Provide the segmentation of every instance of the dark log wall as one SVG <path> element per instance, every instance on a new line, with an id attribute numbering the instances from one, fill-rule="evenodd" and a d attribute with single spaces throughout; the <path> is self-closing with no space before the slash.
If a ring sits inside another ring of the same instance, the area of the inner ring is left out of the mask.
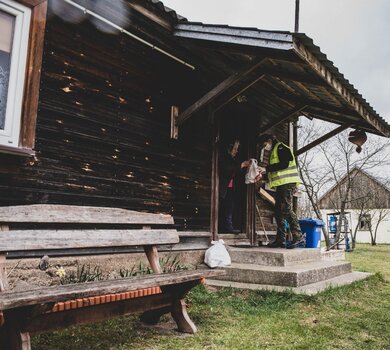
<path id="1" fill-rule="evenodd" d="M 197 85 L 190 81 L 186 82 L 187 68 L 123 35 L 108 35 L 98 30 L 87 20 L 80 24 L 65 23 L 56 16 L 50 15 L 46 31 L 36 141 L 36 160 L 24 159 L 13 156 L 0 155 L 0 205 L 10 205 L 40 203 L 52 203 L 120 207 L 143 211 L 172 213 L 179 229 L 209 229 L 211 154 L 209 131 L 206 125 L 206 119 L 187 125 L 180 129 L 180 138 L 176 141 L 170 140 L 170 106 L 193 96 L 185 96 L 188 83 L 196 94 Z"/>

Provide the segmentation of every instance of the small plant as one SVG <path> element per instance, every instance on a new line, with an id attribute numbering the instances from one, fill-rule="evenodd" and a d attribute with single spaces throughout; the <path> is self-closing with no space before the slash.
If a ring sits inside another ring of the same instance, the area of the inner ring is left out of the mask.
<path id="1" fill-rule="evenodd" d="M 165 258 L 160 258 L 160 266 L 161 266 L 164 273 L 168 273 L 173 272 L 184 270 L 188 270 L 188 266 L 181 264 L 181 263 L 178 256 L 177 255 L 173 257 L 172 256 L 168 256 Z"/>
<path id="2" fill-rule="evenodd" d="M 159 260 L 163 273 L 168 273 L 183 270 L 188 270 L 187 266 L 180 263 L 178 256 L 168 256 L 165 258 L 160 258 Z M 135 264 L 131 269 L 120 269 L 120 276 L 123 278 L 152 274 L 153 272 L 149 266 L 145 266 L 141 261 L 137 269 Z"/>
<path id="3" fill-rule="evenodd" d="M 137 269 L 135 264 L 130 270 L 126 269 L 120 269 L 119 273 L 122 278 L 133 277 L 138 276 L 151 274 L 153 272 L 151 268 L 147 266 L 145 266 L 141 261 Z"/>
<path id="4" fill-rule="evenodd" d="M 97 281 L 107 279 L 103 274 L 102 269 L 98 266 L 94 266 L 93 268 L 89 265 L 82 264 L 81 268 L 78 264 L 77 266 L 77 270 L 66 273 L 62 266 L 57 269 L 56 275 L 60 277 L 60 284 L 64 285 L 67 284 L 81 283 L 86 282 Z"/>

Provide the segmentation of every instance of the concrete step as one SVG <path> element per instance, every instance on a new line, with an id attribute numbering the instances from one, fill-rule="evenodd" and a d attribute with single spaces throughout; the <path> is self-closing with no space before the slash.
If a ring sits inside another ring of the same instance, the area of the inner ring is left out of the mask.
<path id="1" fill-rule="evenodd" d="M 325 290 L 329 288 L 332 288 L 350 284 L 357 281 L 362 280 L 372 275 L 371 273 L 359 272 L 352 272 L 338 276 L 337 276 L 327 280 L 309 284 L 303 286 L 297 287 L 290 287 L 280 286 L 261 284 L 247 283 L 207 279 L 205 284 L 215 287 L 229 287 L 241 289 L 262 290 L 273 290 L 282 292 L 285 291 L 290 291 L 298 294 L 313 295 Z"/>
<path id="2" fill-rule="evenodd" d="M 245 233 L 235 234 L 223 234 L 223 233 L 218 235 L 219 239 L 222 239 L 225 243 L 226 246 L 240 246 L 249 247 L 250 245 L 250 241 Z"/>
<path id="3" fill-rule="evenodd" d="M 298 248 L 290 250 L 282 248 L 252 247 L 250 249 L 246 248 L 228 247 L 228 250 L 233 263 L 251 264 L 267 266 L 288 266 L 321 260 L 321 250 L 316 248 Z"/>
<path id="4" fill-rule="evenodd" d="M 236 282 L 275 285 L 293 287 L 297 287 L 326 280 L 337 276 L 351 272 L 351 264 L 347 262 L 337 261 L 316 261 L 290 266 L 267 266 L 248 264 L 234 263 L 230 266 L 222 268 L 226 270 L 226 275 L 219 278 L 218 279 Z"/>

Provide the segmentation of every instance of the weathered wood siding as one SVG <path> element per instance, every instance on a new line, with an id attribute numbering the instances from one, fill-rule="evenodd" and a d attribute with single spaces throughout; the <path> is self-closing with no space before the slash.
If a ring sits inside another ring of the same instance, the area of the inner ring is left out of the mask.
<path id="1" fill-rule="evenodd" d="M 170 105 L 181 103 L 191 97 L 188 87 L 191 83 L 192 95 L 197 94 L 197 86 L 190 80 L 186 81 L 190 70 L 124 35 L 108 35 L 98 30 L 87 20 L 77 24 L 66 22 L 51 14 L 47 21 L 36 139 L 36 160 L 0 154 L 0 206 L 39 203 L 50 203 L 118 207 L 141 211 L 168 213 L 172 214 L 179 229 L 205 229 L 209 228 L 210 204 L 211 151 L 209 132 L 204 119 L 180 128 L 179 141 L 170 140 Z M 132 25 L 139 30 L 155 33 L 162 28 L 145 23 L 134 17 Z"/>

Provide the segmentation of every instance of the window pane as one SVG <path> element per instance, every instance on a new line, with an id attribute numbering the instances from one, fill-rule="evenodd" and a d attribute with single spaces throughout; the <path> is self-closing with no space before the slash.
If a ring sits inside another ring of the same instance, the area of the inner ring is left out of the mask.
<path id="1" fill-rule="evenodd" d="M 6 106 L 7 100 L 8 87 L 10 70 L 10 66 L 12 46 L 12 42 L 13 34 L 14 27 L 15 17 L 3 11 L 0 11 L 0 76 L 0 129 L 3 130 L 5 125 Z"/>

